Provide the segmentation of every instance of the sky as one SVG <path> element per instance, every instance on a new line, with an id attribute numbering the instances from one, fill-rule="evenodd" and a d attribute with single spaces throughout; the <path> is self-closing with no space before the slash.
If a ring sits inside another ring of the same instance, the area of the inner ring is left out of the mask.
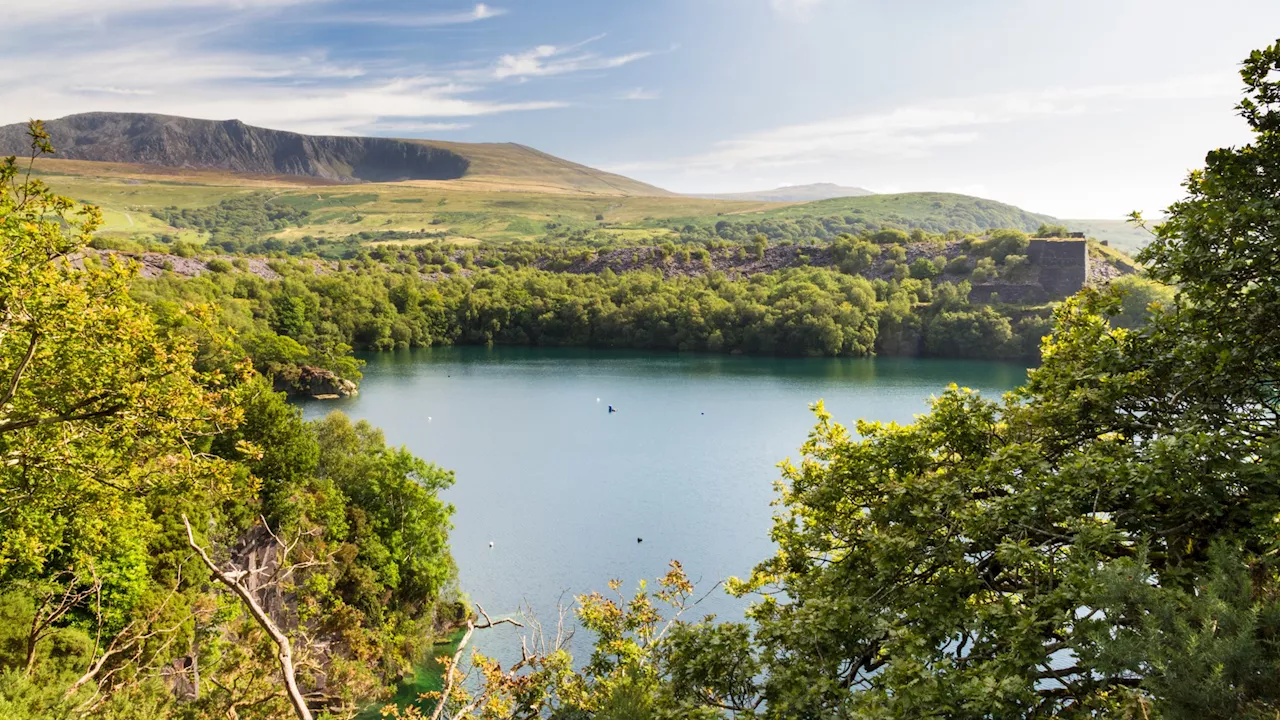
<path id="1" fill-rule="evenodd" d="M 1252 50 L 1280 37 L 1280 3 L 1275 0 L 645 0 L 41 0 L 0 0 L 0 124 L 99 110 L 161 113 L 247 123 L 307 133 L 415 137 L 462 141 L 515 142 L 683 193 L 737 192 L 819 182 L 859 186 L 878 192 L 933 190 L 978 195 L 1064 218 L 1112 218 L 1138 209 L 1154 215 L 1180 196 L 1180 182 L 1209 149 L 1248 142 L 1247 130 L 1233 108 L 1240 98 L 1239 63 Z"/>

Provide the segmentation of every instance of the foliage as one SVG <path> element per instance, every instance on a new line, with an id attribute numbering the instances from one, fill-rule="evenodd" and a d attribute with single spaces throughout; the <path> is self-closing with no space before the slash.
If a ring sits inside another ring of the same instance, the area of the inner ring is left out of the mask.
<path id="1" fill-rule="evenodd" d="M 1040 225 L 1038 229 L 1033 233 L 1034 237 L 1043 238 L 1055 237 L 1058 238 L 1065 238 L 1070 236 L 1070 229 L 1064 225 L 1044 223 Z"/>
<path id="2" fill-rule="evenodd" d="M 979 233 L 998 228 L 1014 228 L 1031 232 L 1049 219 L 1002 203 L 961 195 L 945 193 L 903 193 L 841 198 L 805 203 L 760 213 L 746 214 L 733 219 L 693 219 L 697 225 L 711 225 L 714 220 L 714 232 L 719 238 L 742 241 L 759 232 L 773 241 L 813 238 L 831 240 L 844 233 L 856 235 L 893 229 L 902 234 L 901 238 L 887 237 L 877 242 L 901 242 L 906 240 L 906 230 L 917 229 L 934 233 L 957 231 L 964 233 Z M 681 221 L 670 221 L 669 226 L 681 225 Z"/>
<path id="3" fill-rule="evenodd" d="M 773 537 L 779 551 L 729 590 L 757 597 L 746 622 L 678 622 L 648 652 L 602 631 L 593 660 L 625 648 L 628 666 L 644 668 L 643 680 L 607 693 L 634 717 L 949 717 L 1271 718 L 1280 712 L 1280 537 L 1280 410 L 1276 389 L 1280 384 L 1280 261 L 1280 80 L 1280 42 L 1250 57 L 1241 73 L 1250 91 L 1240 110 L 1255 133 L 1251 145 L 1210 153 L 1204 170 L 1190 174 L 1186 199 L 1172 206 L 1146 255 L 1154 279 L 1176 288 L 1171 300 L 1160 286 L 1135 281 L 1104 291 L 1086 290 L 1055 311 L 1055 327 L 1027 384 L 997 402 L 953 385 L 910 425 L 859 422 L 851 432 L 817 405 L 818 422 L 797 463 L 784 463 Z M 557 699 L 570 706 L 576 697 L 562 688 L 607 686 L 618 664 L 592 662 L 576 678 L 558 679 Z M 1145 308 L 1150 320 L 1140 328 L 1124 328 L 1124 296 L 1166 295 Z M 599 606 L 584 598 L 580 614 L 594 621 Z"/>
<path id="4" fill-rule="evenodd" d="M 228 252 L 242 250 L 260 235 L 303 223 L 310 214 L 310 210 L 298 207 L 294 204 L 273 202 L 272 196 L 265 193 L 252 193 L 225 199 L 213 206 L 181 209 L 175 206 L 153 211 L 154 217 L 177 229 L 192 229 L 209 233 L 211 245 L 220 247 Z"/>
<path id="5" fill-rule="evenodd" d="M 377 350 L 447 344 L 495 344 L 598 347 L 788 355 L 861 356 L 874 353 L 971 357 L 1034 357 L 1040 335 L 1025 338 L 1012 320 L 991 309 L 969 308 L 967 296 L 950 283 L 924 280 L 875 281 L 821 268 L 794 268 L 733 280 L 718 274 L 665 278 L 655 272 L 567 274 L 502 266 L 478 274 L 420 279 L 394 265 L 387 267 L 372 262 L 346 272 L 321 275 L 298 268 L 279 281 L 266 281 L 249 275 L 207 276 L 189 280 L 166 278 L 141 283 L 136 295 L 157 306 L 171 306 L 176 298 L 196 298 L 219 305 L 261 371 L 270 372 L 272 364 L 305 363 L 329 368 L 348 378 L 358 377 L 357 368 L 343 362 L 347 347 Z M 962 341 L 953 321 L 931 322 L 941 309 L 929 301 L 944 290 L 950 299 L 948 309 L 1004 329 L 994 345 L 988 337 Z M 837 246 L 845 265 L 859 266 L 880 254 L 878 246 L 849 238 Z M 883 342 L 886 315 L 916 314 L 914 339 Z"/>
<path id="6" fill-rule="evenodd" d="M 282 625 L 296 632 L 303 657 L 301 680 L 316 706 L 345 714 L 384 691 L 458 614 L 453 607 L 453 564 L 446 541 L 452 509 L 437 498 L 453 475 L 385 445 L 381 433 L 336 415 L 310 425 L 257 375 L 233 338 L 236 308 L 212 308 L 185 291 L 149 304 L 131 296 L 136 268 L 112 257 L 71 262 L 98 224 L 98 213 L 53 194 L 10 158 L 0 166 L 0 516 L 0 718 L 270 718 L 285 710 L 273 646 L 235 601 L 210 585 L 206 568 L 191 555 L 179 517 L 196 517 L 202 539 L 231 561 L 254 555 L 283 534 L 305 559 L 272 607 Z M 321 350 L 265 330 L 244 342 L 271 362 L 288 362 Z M 52 151 L 40 123 L 31 124 L 34 151 Z"/>

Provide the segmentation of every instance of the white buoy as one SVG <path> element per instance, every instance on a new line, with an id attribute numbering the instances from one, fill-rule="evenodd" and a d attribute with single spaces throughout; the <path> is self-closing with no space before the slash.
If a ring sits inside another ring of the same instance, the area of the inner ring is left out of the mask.
<path id="1" fill-rule="evenodd" d="M 432 417 L 430 416 L 426 419 L 428 419 L 428 422 L 430 422 L 432 421 Z"/>
<path id="2" fill-rule="evenodd" d="M 596 400 L 597 403 L 601 402 L 601 398 L 598 397 Z"/>

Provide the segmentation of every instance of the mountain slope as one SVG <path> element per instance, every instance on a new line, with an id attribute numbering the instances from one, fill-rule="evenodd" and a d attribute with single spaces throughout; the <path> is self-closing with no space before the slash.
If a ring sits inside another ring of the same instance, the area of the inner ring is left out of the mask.
<path id="1" fill-rule="evenodd" d="M 779 187 L 771 190 L 716 194 L 703 194 L 693 195 L 697 197 L 711 199 L 774 202 L 807 202 L 837 198 L 866 196 L 875 194 L 861 187 L 842 186 L 831 183 L 815 183 L 803 185 Z"/>
<path id="2" fill-rule="evenodd" d="M 669 195 L 666 190 L 557 158 L 514 143 L 460 143 L 363 137 L 315 136 L 249 126 L 237 120 L 213 121 L 152 114 L 120 113 L 85 113 L 45 122 L 59 159 L 138 164 L 154 167 L 226 171 L 235 173 L 306 177 L 338 182 L 461 181 L 490 188 L 611 195 Z M 25 155 L 30 151 L 24 123 L 0 127 L 0 155 Z"/>
<path id="3" fill-rule="evenodd" d="M 951 193 L 913 192 L 906 193 L 832 199 L 792 205 L 763 212 L 737 216 L 744 219 L 807 220 L 821 223 L 829 227 L 844 226 L 854 233 L 860 228 L 897 227 L 903 229 L 920 229 L 932 232 L 955 230 L 975 232 L 998 228 L 1013 228 L 1030 232 L 1036 230 L 1040 224 L 1056 222 L 1051 216 L 1029 212 L 1018 207 L 986 199 Z"/>

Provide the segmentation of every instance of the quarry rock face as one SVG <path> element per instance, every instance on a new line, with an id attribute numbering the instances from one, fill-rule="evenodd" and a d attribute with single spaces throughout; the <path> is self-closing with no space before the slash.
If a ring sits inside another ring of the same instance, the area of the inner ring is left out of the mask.
<path id="1" fill-rule="evenodd" d="M 450 150 L 410 141 L 383 138 L 305 135 L 255 127 L 236 120 L 214 121 L 150 114 L 96 112 L 73 115 L 45 123 L 58 158 L 91 161 L 133 163 L 163 167 L 216 170 L 267 175 L 286 175 L 312 177 L 338 182 L 384 182 L 404 180 L 446 180 L 462 178 L 470 164 L 466 158 Z M 31 151 L 25 123 L 0 127 L 0 155 L 28 155 Z"/>
<path id="2" fill-rule="evenodd" d="M 975 302 L 989 302 L 995 299 L 1008 303 L 1035 304 L 1061 300 L 1077 292 L 1089 283 L 1091 271 L 1087 239 L 1031 238 L 1026 252 L 1033 275 L 1027 282 L 1014 284 L 1004 282 L 973 284 L 969 298 Z"/>
<path id="3" fill-rule="evenodd" d="M 315 399 L 337 399 L 357 395 L 357 386 L 351 381 L 344 379 L 325 369 L 304 365 L 281 368 L 274 373 L 273 382 L 273 389 L 278 392 L 284 392 L 294 397 L 307 397 Z"/>

